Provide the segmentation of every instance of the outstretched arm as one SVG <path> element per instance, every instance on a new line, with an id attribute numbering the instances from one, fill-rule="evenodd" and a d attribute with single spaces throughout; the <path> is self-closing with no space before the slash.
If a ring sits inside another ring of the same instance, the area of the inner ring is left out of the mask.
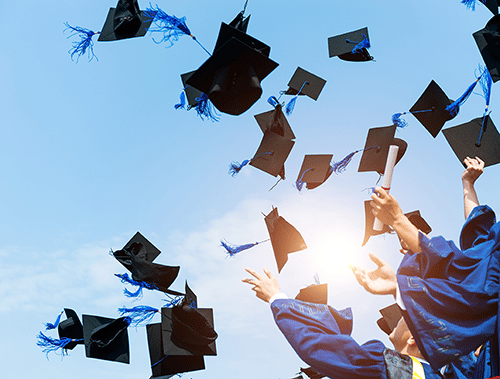
<path id="1" fill-rule="evenodd" d="M 473 158 L 466 157 L 464 161 L 466 168 L 462 175 L 463 192 L 464 200 L 464 211 L 465 219 L 467 219 L 474 208 L 479 205 L 478 198 L 474 186 L 474 184 L 478 177 L 483 173 L 484 167 L 484 162 L 478 157 Z"/>
<path id="2" fill-rule="evenodd" d="M 280 288 L 277 280 L 271 273 L 268 269 L 264 268 L 265 276 L 259 274 L 255 271 L 249 268 L 244 269 L 256 279 L 242 279 L 243 282 L 253 285 L 252 290 L 256 291 L 256 296 L 266 302 L 268 302 L 272 297 L 280 292 Z"/>
<path id="3" fill-rule="evenodd" d="M 392 295 L 396 298 L 397 279 L 394 271 L 386 262 L 374 254 L 375 253 L 369 252 L 370 259 L 379 267 L 373 270 L 352 266 L 351 268 L 358 282 L 364 289 L 370 293 L 380 295 Z"/>
<path id="4" fill-rule="evenodd" d="M 385 224 L 391 226 L 396 232 L 401 240 L 407 245 L 409 249 L 416 253 L 420 252 L 419 239 L 419 231 L 409 220 L 403 213 L 395 198 L 380 187 L 376 187 L 374 191 L 375 193 L 371 195 L 372 200 L 371 204 L 373 208 L 372 213 Z"/>

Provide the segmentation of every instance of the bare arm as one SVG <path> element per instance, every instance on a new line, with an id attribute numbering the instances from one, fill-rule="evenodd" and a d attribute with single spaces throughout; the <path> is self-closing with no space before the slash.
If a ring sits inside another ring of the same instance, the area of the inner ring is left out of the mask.
<path id="1" fill-rule="evenodd" d="M 478 177 L 483 173 L 484 167 L 484 163 L 481 159 L 477 157 L 474 159 L 466 157 L 464 161 L 466 168 L 462 175 L 463 190 L 464 202 L 464 215 L 466 220 L 471 212 L 475 207 L 479 205 L 478 198 L 474 186 L 474 184 Z"/>
<path id="2" fill-rule="evenodd" d="M 373 208 L 372 212 L 377 218 L 385 224 L 391 226 L 396 232 L 401 240 L 415 253 L 420 252 L 419 239 L 419 231 L 409 220 L 403 213 L 395 198 L 380 187 L 376 187 L 374 192 L 371 196 L 372 199 L 371 204 Z"/>

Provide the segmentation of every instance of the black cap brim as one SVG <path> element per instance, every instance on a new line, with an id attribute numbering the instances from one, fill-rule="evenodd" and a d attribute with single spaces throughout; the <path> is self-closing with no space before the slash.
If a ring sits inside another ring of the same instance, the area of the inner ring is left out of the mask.
<path id="1" fill-rule="evenodd" d="M 399 321 L 403 316 L 400 308 L 396 303 L 391 305 L 380 310 L 379 311 L 383 317 L 376 322 L 384 332 L 389 335 L 394 329 L 397 325 Z M 380 320 L 384 320 L 382 321 L 379 323 Z"/>
<path id="2" fill-rule="evenodd" d="M 477 156 L 485 162 L 485 167 L 500 163 L 500 135 L 489 115 L 486 116 L 484 128 L 480 146 L 475 145 L 482 129 L 483 117 L 474 119 L 469 122 L 449 128 L 443 130 L 443 133 L 458 159 L 463 164 L 464 159 L 467 157 L 473 158 Z"/>
<path id="3" fill-rule="evenodd" d="M 181 75 L 181 78 L 188 103 L 190 107 L 196 107 L 198 103 L 196 99 L 201 97 L 202 93 L 202 92 L 191 86 L 187 83 L 189 78 L 190 78 L 195 71 L 192 71 Z"/>
<path id="4" fill-rule="evenodd" d="M 366 37 L 369 41 L 368 28 L 366 27 L 358 30 L 331 37 L 328 38 L 328 42 L 329 58 L 337 56 L 341 59 L 348 61 L 355 61 L 359 62 L 364 61 L 369 61 L 373 60 L 365 47 L 358 52 L 353 53 L 352 50 L 357 46 L 355 42 L 359 43 L 363 41 Z"/>
<path id="5" fill-rule="evenodd" d="M 431 233 L 432 229 L 422 216 L 421 217 L 420 211 L 416 210 L 416 211 L 405 213 L 405 215 L 415 227 L 421 231 L 426 234 Z"/>
<path id="6" fill-rule="evenodd" d="M 120 36 L 115 33 L 114 26 L 114 17 L 116 8 L 110 8 L 106 20 L 102 29 L 99 35 L 98 41 L 101 42 L 113 41 L 125 39 L 145 36 L 153 20 L 142 11 L 141 10 L 140 17 L 142 21 L 140 26 L 135 34 L 130 36 L 124 37 Z"/>
<path id="7" fill-rule="evenodd" d="M 255 115 L 254 116 L 259 126 L 263 132 L 270 131 L 283 137 L 287 139 L 292 140 L 296 138 L 284 114 L 280 105 L 273 110 L 259 114 Z"/>
<path id="8" fill-rule="evenodd" d="M 64 311 L 65 311 L 66 319 L 59 323 L 58 328 L 59 339 L 64 337 L 74 339 L 76 340 L 84 338 L 83 333 L 83 327 L 81 322 L 76 312 L 71 309 L 65 308 Z M 83 341 L 72 341 L 65 345 L 63 349 L 71 350 L 79 344 L 83 344 Z"/>
<path id="9" fill-rule="evenodd" d="M 491 18 L 483 29 L 482 29 L 474 33 L 472 33 L 484 62 L 489 72 L 493 82 L 497 82 L 500 78 L 500 34 L 499 36 L 500 28 L 500 15 L 497 15 Z"/>

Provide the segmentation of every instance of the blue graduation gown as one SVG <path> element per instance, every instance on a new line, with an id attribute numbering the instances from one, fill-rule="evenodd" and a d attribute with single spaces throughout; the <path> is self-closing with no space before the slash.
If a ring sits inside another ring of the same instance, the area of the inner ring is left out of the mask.
<path id="1" fill-rule="evenodd" d="M 309 303 L 291 299 L 277 299 L 270 305 L 277 325 L 300 358 L 317 371 L 331 378 L 340 379 L 351 379 L 355 378 L 364 379 L 387 379 L 386 366 L 384 358 L 385 345 L 380 341 L 372 340 L 360 345 L 350 336 L 352 329 L 352 314 L 350 308 L 338 311 L 327 305 Z M 442 377 L 432 370 L 430 365 L 423 363 L 426 379 L 437 379 Z"/>
<path id="2" fill-rule="evenodd" d="M 428 362 L 436 369 L 465 355 L 480 345 L 491 339 L 493 352 L 498 348 L 498 341 L 495 329 L 498 317 L 498 311 L 500 240 L 500 223 L 496 223 L 495 214 L 488 206 L 477 206 L 471 213 L 462 229 L 460 239 L 460 249 L 451 241 L 447 241 L 441 236 L 430 239 L 420 233 L 420 247 L 422 252 L 418 254 L 407 254 L 403 259 L 397 273 L 397 281 L 406 310 L 405 319 L 422 353 Z"/>

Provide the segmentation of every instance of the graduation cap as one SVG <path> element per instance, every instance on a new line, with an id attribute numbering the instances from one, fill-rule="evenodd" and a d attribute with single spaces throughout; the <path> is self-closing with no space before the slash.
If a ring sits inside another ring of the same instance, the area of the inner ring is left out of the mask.
<path id="1" fill-rule="evenodd" d="M 485 167 L 500 163 L 500 135 L 489 115 L 474 119 L 466 123 L 451 127 L 443 130 L 443 133 L 458 159 L 462 163 L 467 156 L 472 157 L 480 157 L 485 163 Z"/>
<path id="2" fill-rule="evenodd" d="M 183 89 L 180 96 L 180 102 L 173 107 L 176 109 L 184 109 L 186 106 L 186 97 L 188 103 L 187 110 L 194 108 L 197 112 L 198 116 L 203 120 L 208 119 L 212 121 L 219 121 L 219 114 L 215 110 L 207 95 L 187 83 L 188 80 L 192 75 L 195 71 L 190 71 L 192 72 L 185 73 L 181 75 L 181 79 L 183 84 Z"/>
<path id="3" fill-rule="evenodd" d="M 394 329 L 397 325 L 402 316 L 402 312 L 399 306 L 396 303 L 389 306 L 379 310 L 382 316 L 383 317 L 377 320 L 377 324 L 380 328 L 383 331 L 387 334 L 390 335 Z"/>
<path id="4" fill-rule="evenodd" d="M 257 122 L 263 133 L 270 131 L 283 137 L 289 140 L 292 140 L 296 138 L 282 110 L 282 106 L 276 100 L 276 105 L 273 110 L 258 114 L 254 116 Z"/>
<path id="5" fill-rule="evenodd" d="M 364 202 L 365 216 L 365 232 L 364 239 L 362 245 L 363 246 L 367 243 L 370 237 L 386 233 L 391 233 L 392 229 L 387 225 L 383 224 L 382 230 L 378 231 L 373 229 L 375 218 L 372 212 L 373 207 L 370 204 L 372 200 L 368 200 Z M 405 215 L 413 225 L 426 234 L 430 233 L 432 229 L 421 215 L 420 211 L 416 210 L 405 214 Z"/>
<path id="6" fill-rule="evenodd" d="M 285 110 L 286 114 L 290 115 L 293 111 L 298 96 L 305 95 L 315 100 L 317 100 L 322 90 L 326 83 L 326 81 L 318 76 L 298 67 L 290 80 L 288 84 L 288 89 L 283 93 L 286 95 L 296 95 L 287 103 Z"/>
<path id="7" fill-rule="evenodd" d="M 358 172 L 376 171 L 382 176 L 384 173 L 390 146 L 395 145 L 399 147 L 399 148 L 396 160 L 396 164 L 398 163 L 405 153 L 407 148 L 407 144 L 404 140 L 394 137 L 396 129 L 395 125 L 384 127 L 378 127 L 369 129 L 365 145 L 358 169 Z"/>
<path id="8" fill-rule="evenodd" d="M 493 81 L 496 82 L 500 79 L 500 15 L 497 14 L 489 20 L 484 28 L 474 33 L 473 36 Z"/>
<path id="9" fill-rule="evenodd" d="M 234 177 L 245 166 L 249 164 L 275 177 L 279 175 L 283 180 L 285 177 L 284 168 L 284 164 L 293 147 L 295 142 L 270 131 L 266 131 L 259 147 L 253 158 L 245 160 L 241 163 L 233 161 L 229 167 L 229 174 Z"/>
<path id="10" fill-rule="evenodd" d="M 282 217 L 278 215 L 278 208 L 274 208 L 268 215 L 265 215 L 265 221 L 270 237 L 279 272 L 281 272 L 281 270 L 288 260 L 288 254 L 291 253 L 306 249 L 307 247 L 302 237 L 298 231 Z"/>
<path id="11" fill-rule="evenodd" d="M 146 325 L 148 344 L 152 373 L 152 378 L 165 379 L 169 378 L 176 374 L 186 372 L 201 370 L 205 370 L 204 357 L 201 355 L 196 355 L 174 356 L 166 355 L 163 351 L 163 339 L 162 324 L 160 323 Z"/>
<path id="12" fill-rule="evenodd" d="M 153 245 L 141 234 L 138 231 L 131 240 L 125 245 L 123 249 L 113 252 L 114 257 L 127 268 L 132 274 L 132 278 L 129 278 L 127 274 L 114 274 L 126 282 L 140 287 L 135 293 L 125 292 L 129 297 L 139 297 L 142 293 L 142 288 L 157 289 L 163 292 L 175 295 L 180 295 L 180 293 L 175 291 L 169 290 L 169 286 L 174 282 L 180 269 L 180 266 L 168 266 L 157 264 L 152 262 L 161 252 Z"/>
<path id="13" fill-rule="evenodd" d="M 112 41 L 137 37 L 143 37 L 146 33 L 153 19 L 140 10 L 137 0 L 118 0 L 116 8 L 110 8 L 105 22 L 99 36 L 98 41 Z"/>
<path id="14" fill-rule="evenodd" d="M 328 38 L 328 43 L 329 57 L 338 56 L 340 59 L 348 61 L 370 61 L 374 59 L 368 52 L 367 50 L 370 46 L 368 31 L 367 27 L 358 30 Z"/>
<path id="15" fill-rule="evenodd" d="M 212 56 L 199 67 L 188 80 L 188 84 L 206 94 L 213 104 L 219 111 L 233 115 L 241 114 L 250 108 L 260 97 L 262 93 L 260 82 L 279 65 L 269 58 L 270 47 L 250 36 L 245 33 L 249 20 L 238 22 L 238 17 L 232 22 L 233 26 L 222 23 L 216 45 Z"/>
<path id="16" fill-rule="evenodd" d="M 130 321 L 130 317 L 122 317 L 115 319 L 98 316 L 83 314 L 83 330 L 86 352 L 86 357 L 125 363 L 129 364 L 129 351 L 128 328 Z"/>
<path id="17" fill-rule="evenodd" d="M 498 15 L 498 9 L 500 5 L 500 0 L 480 0 L 479 2 L 485 5 L 494 15 Z M 475 11 L 476 0 L 462 0 L 461 2 L 466 5 L 466 7 L 471 9 Z"/>
<path id="18" fill-rule="evenodd" d="M 323 284 L 314 284 L 301 289 L 295 298 L 297 300 L 313 303 L 320 304 L 327 304 L 328 300 L 328 287 L 327 282 Z"/>
<path id="19" fill-rule="evenodd" d="M 67 350 L 72 350 L 76 345 L 84 343 L 83 338 L 83 327 L 81 322 L 78 316 L 74 310 L 65 307 L 64 311 L 66 315 L 66 319 L 59 323 L 58 330 L 59 338 L 69 338 L 72 340 L 63 347 Z"/>
<path id="20" fill-rule="evenodd" d="M 320 154 L 316 155 L 306 155 L 303 162 L 296 181 L 296 186 L 299 191 L 301 190 L 304 183 L 309 190 L 317 187 L 326 181 L 330 176 L 333 170 L 330 164 L 333 157 L 331 154 Z"/>
<path id="21" fill-rule="evenodd" d="M 417 119 L 427 130 L 433 137 L 436 137 L 446 121 L 453 119 L 456 115 L 456 113 L 451 112 L 447 109 L 455 102 L 450 100 L 444 92 L 434 80 L 432 80 L 420 97 L 408 112 L 398 113 L 393 115 L 393 123 L 399 126 L 404 127 L 407 123 L 399 118 L 406 113 L 412 113 Z"/>

